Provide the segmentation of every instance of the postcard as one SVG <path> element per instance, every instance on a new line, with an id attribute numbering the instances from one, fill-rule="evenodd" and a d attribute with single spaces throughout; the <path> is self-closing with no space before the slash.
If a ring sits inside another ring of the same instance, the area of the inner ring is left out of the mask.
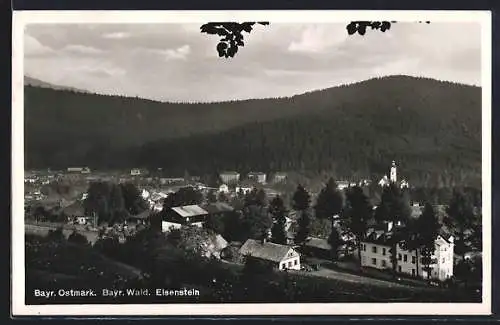
<path id="1" fill-rule="evenodd" d="M 491 313 L 491 17 L 489 11 L 18 11 L 13 14 L 12 207 L 12 314 L 16 316 L 261 315 L 486 315 Z"/>

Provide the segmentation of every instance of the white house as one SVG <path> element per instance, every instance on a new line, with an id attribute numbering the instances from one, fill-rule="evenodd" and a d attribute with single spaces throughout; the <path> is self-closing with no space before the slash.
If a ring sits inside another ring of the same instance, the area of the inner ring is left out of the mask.
<path id="1" fill-rule="evenodd" d="M 147 200 L 148 199 L 150 195 L 149 191 L 145 190 L 147 189 L 142 189 L 141 194 L 142 198 L 145 200 Z"/>
<path id="2" fill-rule="evenodd" d="M 235 189 L 236 193 L 238 193 L 242 192 L 244 194 L 250 193 L 251 192 L 253 188 L 252 187 L 244 186 L 237 186 Z"/>
<path id="3" fill-rule="evenodd" d="M 163 211 L 163 204 L 160 202 L 155 203 L 151 204 L 151 209 L 156 212 L 160 212 Z"/>
<path id="4" fill-rule="evenodd" d="M 132 176 L 137 176 L 141 175 L 141 170 L 137 168 L 133 168 L 135 169 L 131 169 L 130 174 Z"/>
<path id="5" fill-rule="evenodd" d="M 250 172 L 248 175 L 248 179 L 254 180 L 255 181 L 261 184 L 265 184 L 266 182 L 266 174 L 261 172 Z"/>
<path id="6" fill-rule="evenodd" d="M 290 246 L 273 243 L 263 240 L 248 239 L 240 249 L 240 255 L 247 257 L 254 258 L 270 262 L 273 267 L 280 270 L 290 269 L 291 270 L 300 270 L 300 254 L 291 247 Z"/>
<path id="7" fill-rule="evenodd" d="M 280 183 L 286 181 L 287 177 L 287 174 L 282 172 L 278 172 L 274 174 L 273 178 L 273 182 L 276 183 Z"/>
<path id="8" fill-rule="evenodd" d="M 407 182 L 404 178 L 400 183 L 400 187 L 401 189 L 405 188 L 409 188 L 409 185 L 408 180 Z"/>
<path id="9" fill-rule="evenodd" d="M 240 178 L 240 174 L 238 172 L 232 171 L 225 171 L 227 172 L 222 172 L 220 173 L 220 177 L 223 183 L 227 183 L 226 184 L 238 182 Z"/>
<path id="10" fill-rule="evenodd" d="M 378 182 L 379 186 L 384 187 L 389 185 L 390 183 L 389 179 L 388 179 L 387 175 L 384 175 L 382 179 Z"/>
<path id="11" fill-rule="evenodd" d="M 228 185 L 224 184 L 223 184 L 219 186 L 219 190 L 217 190 L 221 193 L 229 193 L 229 189 Z"/>
<path id="12" fill-rule="evenodd" d="M 417 254 L 417 250 L 408 251 L 405 247 L 403 242 L 398 243 L 396 247 L 397 260 L 396 271 L 400 273 L 404 273 L 413 276 L 418 276 L 425 279 L 430 278 L 443 281 L 453 276 L 453 257 L 454 245 L 453 236 L 442 233 L 437 236 L 435 243 L 435 250 L 431 257 L 431 273 L 429 278 L 425 268 L 427 267 L 422 262 L 422 257 L 421 252 Z M 390 240 L 394 232 L 391 222 L 386 223 L 386 229 L 377 229 L 373 228 L 369 229 L 364 240 L 361 241 L 361 265 L 364 267 L 370 267 L 380 269 L 392 269 Z"/>
<path id="13" fill-rule="evenodd" d="M 67 172 L 70 173 L 74 173 L 89 174 L 91 172 L 90 168 L 86 167 L 69 167 L 68 169 L 67 167 Z"/>
<path id="14" fill-rule="evenodd" d="M 341 191 L 347 189 L 349 187 L 350 183 L 347 181 L 340 180 L 336 182 L 337 186 L 337 189 Z"/>

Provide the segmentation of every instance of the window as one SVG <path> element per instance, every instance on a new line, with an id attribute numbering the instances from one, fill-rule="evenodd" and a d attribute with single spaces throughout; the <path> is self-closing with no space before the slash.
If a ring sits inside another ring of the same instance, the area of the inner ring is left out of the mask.
<path id="1" fill-rule="evenodd" d="M 292 265 L 292 263 L 290 260 L 288 263 L 288 264 L 289 269 Z"/>
<path id="2" fill-rule="evenodd" d="M 366 244 L 363 244 L 362 247 L 363 251 L 366 251 Z"/>
<path id="3" fill-rule="evenodd" d="M 443 256 L 442 260 L 442 263 L 445 263 L 445 258 Z"/>
<path id="4" fill-rule="evenodd" d="M 376 246 L 372 246 L 372 251 L 373 253 L 377 253 L 377 247 Z"/>
<path id="5" fill-rule="evenodd" d="M 412 256 L 412 264 L 416 264 L 416 257 L 414 256 Z"/>
<path id="6" fill-rule="evenodd" d="M 402 272 L 402 267 L 400 266 L 398 266 L 398 272 Z"/>
<path id="7" fill-rule="evenodd" d="M 412 269 L 412 276 L 415 276 L 416 274 L 415 269 Z"/>
<path id="8" fill-rule="evenodd" d="M 294 265 L 297 265 L 298 264 L 298 260 L 296 258 L 294 261 Z"/>
<path id="9" fill-rule="evenodd" d="M 398 260 L 402 261 L 400 260 L 402 260 L 402 255 L 400 254 L 398 254 Z"/>
<path id="10" fill-rule="evenodd" d="M 407 254 L 404 254 L 404 258 L 403 261 L 406 262 L 408 261 L 408 257 Z"/>
<path id="11" fill-rule="evenodd" d="M 382 267 L 385 267 L 383 268 L 387 267 L 387 265 L 386 260 L 382 260 L 381 265 L 382 263 Z"/>
<path id="12" fill-rule="evenodd" d="M 372 258 L 372 265 L 376 265 L 376 258 Z"/>
<path id="13" fill-rule="evenodd" d="M 282 263 L 281 265 L 281 269 L 285 269 L 286 267 L 286 263 Z"/>
<path id="14" fill-rule="evenodd" d="M 385 256 L 386 254 L 386 248 L 382 248 L 382 255 Z"/>

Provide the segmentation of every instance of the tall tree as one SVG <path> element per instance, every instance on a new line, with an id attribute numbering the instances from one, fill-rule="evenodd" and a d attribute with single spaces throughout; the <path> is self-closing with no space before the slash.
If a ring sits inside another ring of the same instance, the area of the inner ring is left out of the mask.
<path id="1" fill-rule="evenodd" d="M 97 216 L 98 223 L 106 222 L 110 221 L 112 215 L 112 211 L 110 207 L 109 199 L 111 191 L 111 184 L 107 182 L 91 182 L 87 191 L 87 197 L 84 201 L 84 207 L 87 215 L 93 215 Z"/>
<path id="2" fill-rule="evenodd" d="M 246 234 L 246 238 L 258 239 L 262 239 L 263 237 L 267 237 L 272 225 L 272 219 L 266 209 L 260 206 L 256 205 L 251 205 L 244 208 L 243 212 L 242 225 L 242 229 Z"/>
<path id="3" fill-rule="evenodd" d="M 126 216 L 124 215 L 127 213 L 125 205 L 124 195 L 120 186 L 116 184 L 112 184 L 111 187 L 109 201 L 109 208 L 111 213 L 110 220 L 111 223 L 122 222 Z"/>
<path id="4" fill-rule="evenodd" d="M 286 214 L 287 212 L 282 199 L 279 195 L 270 202 L 269 208 L 269 212 L 273 217 L 273 226 L 271 230 L 272 236 L 272 242 L 280 244 L 287 244 L 286 227 Z"/>
<path id="5" fill-rule="evenodd" d="M 421 247 L 423 263 L 428 277 L 430 277 L 431 270 L 430 266 L 431 262 L 431 257 L 434 252 L 435 248 L 435 241 L 439 233 L 440 225 L 437 218 L 433 207 L 430 203 L 426 203 L 422 214 L 417 221 L 418 236 L 419 240 L 418 241 Z M 417 262 L 418 260 L 418 253 L 417 255 Z M 418 270 L 418 263 L 417 268 Z"/>
<path id="6" fill-rule="evenodd" d="M 325 219 L 329 219 L 333 220 L 333 216 L 338 215 L 342 211 L 343 205 L 343 199 L 342 195 L 338 189 L 336 183 L 333 178 L 330 178 L 326 185 L 320 192 L 317 198 L 315 209 L 316 218 Z"/>
<path id="7" fill-rule="evenodd" d="M 411 212 L 410 207 L 409 200 L 397 186 L 396 184 L 392 183 L 385 187 L 382 193 L 380 204 L 378 205 L 375 213 L 375 217 L 377 221 L 381 222 L 386 221 L 390 221 L 396 223 L 400 222 L 405 223 L 410 216 Z"/>
<path id="8" fill-rule="evenodd" d="M 140 191 L 135 184 L 131 183 L 125 183 L 120 185 L 122 190 L 124 200 L 125 208 L 131 215 L 136 215 L 148 209 L 148 204 L 143 198 Z"/>
<path id="9" fill-rule="evenodd" d="M 262 189 L 257 189 L 255 186 L 251 191 L 246 194 L 244 199 L 245 201 L 245 206 L 257 205 L 258 206 L 265 206 L 267 203 L 267 197 L 265 191 Z"/>
<path id="10" fill-rule="evenodd" d="M 457 240 L 455 242 L 455 246 L 458 254 L 465 258 L 466 248 L 465 242 L 466 238 L 466 231 L 471 228 L 474 217 L 474 213 L 472 205 L 468 198 L 464 194 L 461 190 L 455 189 L 450 203 L 446 211 L 448 216 L 445 220 L 446 224 L 452 228 L 457 236 Z"/>
<path id="11" fill-rule="evenodd" d="M 366 234 L 367 228 L 367 222 L 372 218 L 373 210 L 368 198 L 364 193 L 362 188 L 356 185 L 355 187 L 349 188 L 346 194 L 346 206 L 343 211 L 342 218 L 356 238 L 359 264 L 361 261 L 361 242 Z"/>
<path id="12" fill-rule="evenodd" d="M 304 243 L 305 240 L 309 237 L 311 229 L 311 218 L 310 214 L 308 210 L 299 211 L 300 215 L 297 221 L 298 227 L 297 232 L 295 236 L 295 243 L 300 244 Z"/>
<path id="13" fill-rule="evenodd" d="M 338 254 L 339 248 L 343 243 L 342 237 L 337 228 L 333 227 L 329 237 L 328 238 L 328 243 L 330 244 L 331 248 L 331 255 L 334 260 L 338 259 Z"/>
<path id="14" fill-rule="evenodd" d="M 311 201 L 311 197 L 307 190 L 301 185 L 299 184 L 292 198 L 292 208 L 298 211 L 303 211 L 309 209 Z"/>
<path id="15" fill-rule="evenodd" d="M 309 210 L 311 201 L 311 197 L 307 190 L 303 186 L 299 184 L 292 198 L 292 207 L 298 212 L 299 216 L 297 222 L 298 227 L 297 232 L 295 236 L 295 243 L 303 243 L 307 238 L 310 234 L 311 228 L 311 216 Z"/>

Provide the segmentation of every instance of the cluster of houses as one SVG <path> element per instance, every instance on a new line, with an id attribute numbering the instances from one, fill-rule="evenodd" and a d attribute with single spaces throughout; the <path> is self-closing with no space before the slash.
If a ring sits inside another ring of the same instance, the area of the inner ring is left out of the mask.
<path id="1" fill-rule="evenodd" d="M 239 254 L 244 257 L 262 260 L 277 270 L 301 270 L 304 266 L 300 259 L 304 256 L 312 256 L 324 259 L 330 259 L 334 256 L 340 256 L 345 252 L 349 252 L 353 257 L 357 256 L 352 248 L 356 246 L 345 244 L 338 248 L 338 252 L 332 252 L 332 248 L 326 239 L 310 237 L 301 245 L 295 245 L 292 240 L 286 245 L 273 243 L 265 238 L 259 240 L 255 239 L 248 239 L 239 249 Z M 431 257 L 429 268 L 424 264 L 419 250 L 408 250 L 403 241 L 397 244 L 397 251 L 396 272 L 410 276 L 443 281 L 453 276 L 454 254 L 454 245 L 453 236 L 441 231 L 435 241 L 435 249 Z M 391 236 L 404 225 L 394 225 L 390 222 L 385 222 L 379 225 L 374 225 L 368 229 L 366 235 L 360 242 L 361 252 L 361 266 L 367 268 L 374 268 L 380 270 L 391 270 L 393 266 L 391 260 Z M 162 222 L 162 230 L 166 232 L 188 225 L 202 227 L 209 213 L 224 213 L 233 210 L 230 206 L 224 203 L 217 203 L 217 205 L 203 208 L 196 205 L 172 208 Z M 341 236 L 346 243 L 353 242 L 354 238 L 345 231 Z M 287 218 L 287 230 L 290 226 L 291 218 Z M 221 251 L 231 243 L 219 246 Z"/>
<path id="2" fill-rule="evenodd" d="M 225 184 L 235 184 L 240 183 L 242 179 L 240 173 L 235 171 L 222 171 L 219 175 L 221 181 Z M 263 185 L 268 183 L 268 174 L 261 172 L 248 172 L 246 179 L 254 182 L 259 184 L 263 184 Z M 276 172 L 270 176 L 271 178 L 271 183 L 280 183 L 285 182 L 287 178 L 287 174 L 282 172 Z"/>
<path id="3" fill-rule="evenodd" d="M 287 218 L 286 229 L 288 236 L 287 245 L 273 243 L 266 239 L 249 239 L 245 242 L 239 244 L 239 254 L 247 258 L 253 258 L 265 261 L 269 263 L 278 270 L 300 270 L 303 266 L 300 261 L 302 256 L 314 256 L 327 259 L 332 258 L 332 248 L 326 239 L 309 237 L 302 245 L 294 245 L 292 226 L 296 217 L 291 214 Z M 454 245 L 453 236 L 442 232 L 435 239 L 435 249 L 431 259 L 430 269 L 421 261 L 422 257 L 418 249 L 413 251 L 406 249 L 404 241 L 397 245 L 397 259 L 396 272 L 415 277 L 430 278 L 443 281 L 453 276 L 454 254 Z M 373 268 L 381 270 L 392 269 L 390 238 L 405 225 L 401 225 L 387 222 L 371 226 L 364 237 L 360 242 L 360 266 L 368 268 Z M 199 205 L 190 205 L 173 207 L 162 214 L 161 228 L 164 233 L 186 226 L 203 227 L 209 215 L 221 215 L 233 212 L 233 207 L 226 203 L 218 202 Z M 252 190 L 254 186 L 244 181 L 260 184 L 265 184 L 269 181 L 266 173 L 256 172 L 248 173 L 247 178 L 241 181 L 239 172 L 228 171 L 219 173 L 222 183 L 217 190 L 228 194 L 232 191 L 246 193 Z M 129 218 L 125 225 L 146 224 L 152 211 L 158 212 L 163 210 L 163 201 L 174 189 L 166 191 L 142 188 L 141 192 L 142 198 L 149 203 L 150 209 Z M 86 216 L 81 199 L 62 208 L 63 214 L 68 217 L 68 221 L 80 225 L 95 226 L 96 219 L 92 216 Z M 397 176 L 397 166 L 393 160 L 390 170 L 390 177 L 384 176 L 379 183 L 380 187 L 395 183 L 402 188 L 409 186 L 407 181 L 403 180 L 398 183 Z M 220 258 L 225 248 L 231 246 L 221 235 L 217 235 L 212 242 L 208 244 L 213 255 Z M 342 190 L 355 185 L 369 185 L 369 181 L 364 180 L 360 182 L 337 181 L 337 186 Z M 280 183 L 286 181 L 287 175 L 283 173 L 276 173 L 271 176 L 271 183 Z M 130 177 L 138 177 L 148 175 L 145 171 L 138 168 L 130 170 Z M 69 168 L 68 173 L 87 175 L 90 171 L 84 168 Z M 351 250 L 358 245 L 349 246 L 343 245 L 341 251 L 350 253 L 354 257 L 358 256 Z M 353 242 L 354 237 L 344 230 L 341 234 L 345 242 Z M 164 179 L 166 184 L 174 183 L 185 179 Z M 416 218 L 421 211 L 420 207 L 414 207 Z M 208 188 L 200 183 L 201 188 Z"/>

